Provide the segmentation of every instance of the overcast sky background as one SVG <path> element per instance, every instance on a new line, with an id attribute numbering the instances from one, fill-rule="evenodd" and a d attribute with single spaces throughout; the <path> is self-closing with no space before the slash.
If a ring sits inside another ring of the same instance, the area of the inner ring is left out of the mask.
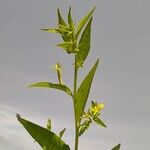
<path id="1" fill-rule="evenodd" d="M 108 126 L 105 130 L 93 124 L 88 133 L 81 137 L 79 150 L 108 150 L 118 143 L 122 142 L 122 150 L 150 150 L 150 82 L 150 0 L 144 0 L 79 0 L 0 0 L 0 150 L 40 150 L 40 148 L 16 120 L 15 114 L 19 113 L 24 117 L 45 127 L 47 119 L 51 118 L 53 126 L 52 130 L 57 133 L 65 127 L 68 128 L 63 138 L 73 149 L 74 135 L 74 131 L 72 107 L 72 103 L 68 96 L 62 92 L 45 89 L 28 89 L 26 85 L 36 81 L 46 81 L 57 82 L 56 73 L 50 69 L 50 65 L 54 65 L 57 61 L 63 65 L 63 79 L 68 86 L 72 87 L 73 75 L 73 71 L 72 67 L 73 61 L 73 57 L 67 54 L 62 50 L 56 47 L 56 44 L 62 40 L 56 35 L 40 31 L 40 27 L 54 27 L 56 24 L 56 9 L 60 7 L 63 15 L 67 15 L 70 4 L 73 11 L 74 19 L 78 21 L 82 17 L 94 6 L 96 6 L 92 28 L 92 33 L 91 50 L 83 69 L 81 69 L 79 73 L 82 77 L 78 79 L 81 81 L 92 66 L 97 58 L 101 58 L 101 62 L 96 73 L 89 98 L 89 100 L 96 100 L 105 104 L 105 108 L 101 116 Z"/>

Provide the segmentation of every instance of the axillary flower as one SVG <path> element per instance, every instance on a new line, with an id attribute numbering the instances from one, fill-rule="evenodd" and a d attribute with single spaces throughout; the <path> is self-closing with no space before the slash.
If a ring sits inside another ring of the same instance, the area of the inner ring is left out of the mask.
<path id="1" fill-rule="evenodd" d="M 90 113 L 93 117 L 94 116 L 100 113 L 100 111 L 104 108 L 104 104 L 100 103 L 98 104 L 97 102 L 93 102 L 92 100 L 91 104 L 92 102 L 92 107 L 90 109 Z"/>
<path id="2" fill-rule="evenodd" d="M 104 104 L 103 103 L 99 103 L 92 101 L 91 102 L 91 106 L 92 104 L 91 108 L 89 108 L 87 112 L 88 113 L 84 112 L 83 111 L 82 118 L 86 118 L 91 120 L 91 119 L 100 115 L 100 111 L 104 108 Z"/>
<path id="3" fill-rule="evenodd" d="M 81 136 L 90 126 L 90 125 L 93 121 L 97 124 L 101 126 L 106 127 L 105 123 L 99 118 L 100 114 L 100 111 L 104 108 L 104 104 L 95 102 L 93 101 L 91 101 L 91 106 L 88 110 L 87 112 L 83 112 L 81 119 L 81 124 L 79 126 L 79 136 Z"/>

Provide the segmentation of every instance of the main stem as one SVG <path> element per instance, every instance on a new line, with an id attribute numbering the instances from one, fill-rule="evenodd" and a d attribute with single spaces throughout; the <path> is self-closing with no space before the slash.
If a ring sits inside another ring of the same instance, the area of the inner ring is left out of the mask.
<path id="1" fill-rule="evenodd" d="M 78 77 L 77 73 L 78 75 L 77 61 L 77 57 L 75 54 L 75 61 L 74 66 L 75 64 L 74 69 L 74 93 L 73 100 L 74 106 L 74 110 L 75 124 L 75 150 L 78 150 L 78 146 L 79 136 L 78 124 L 76 115 L 75 106 L 75 96 L 77 89 L 77 75 Z"/>

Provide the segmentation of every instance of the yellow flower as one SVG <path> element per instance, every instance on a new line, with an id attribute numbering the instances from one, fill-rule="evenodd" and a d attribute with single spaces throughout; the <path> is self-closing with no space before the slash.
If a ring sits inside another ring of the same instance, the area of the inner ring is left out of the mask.
<path id="1" fill-rule="evenodd" d="M 104 108 L 104 104 L 100 103 L 100 104 L 95 103 L 95 106 L 92 107 L 90 111 L 93 115 L 97 115 L 95 114 L 99 113 L 100 110 Z"/>
<path id="2" fill-rule="evenodd" d="M 100 103 L 101 104 L 97 104 L 99 105 L 97 106 L 99 110 L 103 109 L 104 108 L 104 104 Z"/>

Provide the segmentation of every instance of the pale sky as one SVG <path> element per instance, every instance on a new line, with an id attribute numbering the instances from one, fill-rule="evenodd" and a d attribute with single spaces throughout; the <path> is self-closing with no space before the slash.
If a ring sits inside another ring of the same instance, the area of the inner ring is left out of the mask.
<path id="1" fill-rule="evenodd" d="M 47 119 L 51 118 L 53 126 L 52 130 L 57 133 L 61 130 L 66 127 L 67 129 L 63 139 L 73 149 L 74 135 L 73 108 L 71 100 L 67 95 L 62 92 L 48 89 L 30 89 L 26 87 L 31 83 L 38 81 L 44 81 L 57 82 L 56 73 L 49 67 L 58 62 L 62 63 L 63 71 L 63 80 L 68 86 L 72 87 L 73 75 L 73 57 L 67 54 L 61 49 L 55 47 L 61 40 L 57 35 L 39 31 L 43 27 L 53 27 L 57 24 L 56 15 L 56 9 L 60 8 L 62 12 L 63 16 L 67 16 L 69 6 L 72 6 L 74 20 L 78 21 L 92 8 L 96 5 L 92 27 L 92 33 L 91 50 L 84 66 L 79 73 L 79 83 L 83 80 L 85 76 L 95 62 L 96 58 L 101 58 L 101 62 L 96 73 L 89 98 L 88 105 L 92 99 L 104 103 L 105 107 L 102 113 L 102 118 L 108 126 L 105 129 L 93 124 L 87 133 L 81 137 L 80 141 L 79 150 L 108 150 L 118 143 L 122 143 L 122 150 L 150 150 L 150 92 L 150 12 L 150 0 L 96 0 L 87 1 L 75 0 L 0 0 L 0 94 L 0 150 L 42 150 L 40 148 L 17 121 L 15 115 L 18 112 L 21 116 L 38 124 L 45 126 Z"/>

